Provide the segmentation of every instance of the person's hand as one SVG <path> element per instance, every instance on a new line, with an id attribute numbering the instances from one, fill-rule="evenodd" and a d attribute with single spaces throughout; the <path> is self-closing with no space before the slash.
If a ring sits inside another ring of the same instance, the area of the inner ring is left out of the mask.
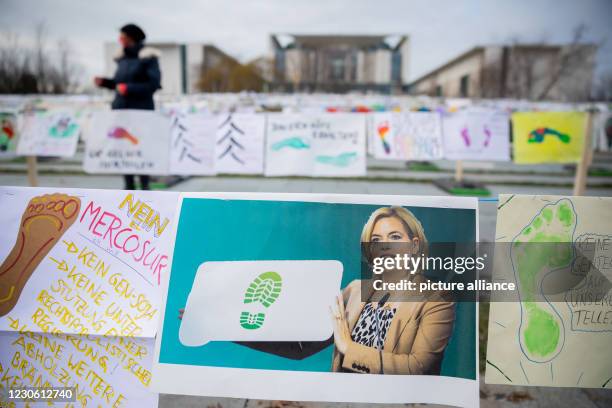
<path id="1" fill-rule="evenodd" d="M 118 83 L 116 87 L 117 92 L 122 95 L 126 95 L 127 93 L 127 84 L 123 83 Z"/>
<path id="2" fill-rule="evenodd" d="M 102 86 L 103 80 L 103 78 L 101 77 L 94 77 L 94 81 L 95 85 L 99 87 Z"/>
<path id="3" fill-rule="evenodd" d="M 343 298 L 341 294 L 335 298 L 335 308 L 330 307 L 330 311 L 334 335 L 334 342 L 337 349 L 341 354 L 346 354 L 349 346 L 352 341 L 349 330 L 345 311 Z"/>

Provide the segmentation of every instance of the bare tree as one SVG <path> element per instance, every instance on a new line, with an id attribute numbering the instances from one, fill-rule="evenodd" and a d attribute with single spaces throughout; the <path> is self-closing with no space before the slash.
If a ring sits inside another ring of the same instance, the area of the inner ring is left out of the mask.
<path id="1" fill-rule="evenodd" d="M 45 24 L 41 23 L 36 26 L 34 36 L 34 42 L 32 46 L 24 45 L 19 36 L 13 33 L 7 32 L 0 33 L 0 93 L 53 93 L 58 94 L 72 92 L 78 84 L 78 78 L 82 68 L 73 59 L 73 53 L 70 43 L 65 40 L 60 40 L 57 45 L 56 54 L 47 48 L 47 33 Z"/>

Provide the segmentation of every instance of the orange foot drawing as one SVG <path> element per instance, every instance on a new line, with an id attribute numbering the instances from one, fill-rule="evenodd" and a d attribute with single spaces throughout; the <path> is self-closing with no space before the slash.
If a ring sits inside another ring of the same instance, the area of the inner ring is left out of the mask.
<path id="1" fill-rule="evenodd" d="M 15 245 L 0 267 L 0 316 L 4 316 L 11 311 L 17 302 L 22 290 L 32 273 L 64 233 L 75 221 L 79 212 L 81 203 L 79 198 L 62 194 L 52 194 L 32 198 L 22 216 L 19 231 Z"/>

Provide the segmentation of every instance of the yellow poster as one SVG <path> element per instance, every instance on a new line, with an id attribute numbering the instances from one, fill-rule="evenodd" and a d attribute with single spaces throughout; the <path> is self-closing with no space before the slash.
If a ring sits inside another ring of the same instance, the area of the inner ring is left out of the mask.
<path id="1" fill-rule="evenodd" d="M 585 133 L 587 114 L 583 112 L 521 112 L 512 114 L 514 161 L 518 163 L 575 163 L 579 161 L 581 156 Z"/>

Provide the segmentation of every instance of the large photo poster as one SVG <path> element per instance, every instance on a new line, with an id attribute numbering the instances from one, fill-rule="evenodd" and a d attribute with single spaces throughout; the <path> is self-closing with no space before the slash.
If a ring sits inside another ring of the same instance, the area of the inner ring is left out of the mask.
<path id="1" fill-rule="evenodd" d="M 612 355 L 609 348 L 612 343 L 612 290 L 612 245 L 612 220 L 609 215 L 612 207 L 612 198 L 500 195 L 496 233 L 497 249 L 495 257 L 494 281 L 515 282 L 520 290 L 520 298 L 513 302 L 492 302 L 489 317 L 486 383 L 564 387 L 612 388 Z"/>
<path id="2" fill-rule="evenodd" d="M 403 402 L 428 402 L 461 406 L 474 406 L 478 399 L 475 304 L 467 302 L 390 302 L 383 308 L 383 337 L 373 338 L 372 303 L 361 301 L 360 289 L 363 240 L 376 240 L 382 235 L 385 242 L 401 237 L 422 242 L 477 242 L 476 200 L 419 197 L 264 194 L 192 194 L 181 196 L 171 272 L 165 291 L 166 306 L 160 323 L 153 376 L 154 386 L 158 392 L 244 398 L 398 403 Z"/>
<path id="3" fill-rule="evenodd" d="M 333 114 L 269 114 L 267 121 L 267 134 L 265 176 L 274 176 L 291 175 L 300 176 L 327 177 L 362 176 L 366 174 L 366 123 L 365 116 L 360 114 L 351 114 L 335 113 Z"/>
<path id="4" fill-rule="evenodd" d="M 169 171 L 169 152 L 171 128 L 171 119 L 155 111 L 137 110 L 116 110 L 104 112 L 95 112 L 87 129 L 84 168 L 87 173 L 105 173 L 167 175 Z"/>

